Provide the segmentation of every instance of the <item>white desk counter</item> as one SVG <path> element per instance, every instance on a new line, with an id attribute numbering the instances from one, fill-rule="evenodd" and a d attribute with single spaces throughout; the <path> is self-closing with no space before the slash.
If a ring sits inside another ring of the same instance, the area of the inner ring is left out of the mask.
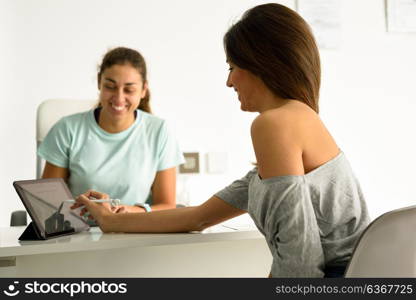
<path id="1" fill-rule="evenodd" d="M 19 242 L 18 238 L 23 231 L 24 227 L 0 228 L 0 277 L 264 277 L 268 275 L 272 259 L 263 236 L 254 228 L 235 230 L 227 228 L 221 225 L 217 225 L 200 233 L 140 234 L 125 234 L 117 233 L 103 234 L 97 226 L 89 231 L 43 241 L 29 241 Z"/>

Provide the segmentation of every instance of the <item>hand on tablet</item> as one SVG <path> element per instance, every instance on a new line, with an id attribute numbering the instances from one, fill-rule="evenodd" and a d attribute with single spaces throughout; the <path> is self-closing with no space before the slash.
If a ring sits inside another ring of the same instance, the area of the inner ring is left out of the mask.
<path id="1" fill-rule="evenodd" d="M 99 224 L 102 217 L 109 214 L 114 213 L 117 207 L 112 207 L 110 203 L 97 203 L 90 200 L 91 198 L 98 199 L 109 199 L 109 196 L 107 194 L 98 192 L 96 191 L 90 190 L 85 193 L 80 195 L 76 199 L 76 203 L 70 207 L 74 209 L 84 206 L 80 212 L 80 216 L 88 216 L 89 219 L 95 219 Z"/>

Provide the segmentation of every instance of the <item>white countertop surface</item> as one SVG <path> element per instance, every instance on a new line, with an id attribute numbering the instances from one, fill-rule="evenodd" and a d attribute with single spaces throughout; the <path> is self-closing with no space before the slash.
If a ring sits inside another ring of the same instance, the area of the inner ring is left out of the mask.
<path id="1" fill-rule="evenodd" d="M 103 234 L 98 227 L 93 227 L 88 231 L 71 235 L 40 241 L 19 241 L 18 238 L 26 227 L 14 227 L 0 228 L 0 258 L 15 256 L 41 254 L 85 251 L 134 247 L 144 247 L 168 245 L 200 243 L 208 243 L 235 240 L 264 239 L 262 235 L 255 227 L 249 226 L 234 227 L 234 228 L 219 224 L 203 231 L 203 232 L 155 234 L 143 233 L 109 233 Z"/>

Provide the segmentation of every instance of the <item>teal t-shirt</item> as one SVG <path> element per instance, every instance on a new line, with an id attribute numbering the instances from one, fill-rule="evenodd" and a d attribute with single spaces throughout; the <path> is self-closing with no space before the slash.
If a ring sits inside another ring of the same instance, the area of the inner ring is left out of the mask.
<path id="1" fill-rule="evenodd" d="M 54 125 L 38 149 L 38 155 L 52 164 L 69 170 L 68 186 L 74 197 L 91 189 L 106 193 L 112 198 L 119 198 L 123 204 L 130 205 L 147 202 L 151 205 L 151 188 L 157 172 L 163 170 L 177 166 L 185 161 L 174 136 L 169 131 L 165 121 L 148 113 L 138 110 L 135 122 L 127 129 L 121 132 L 113 134 L 105 131 L 98 125 L 94 117 L 94 110 L 75 114 L 63 118 Z"/>

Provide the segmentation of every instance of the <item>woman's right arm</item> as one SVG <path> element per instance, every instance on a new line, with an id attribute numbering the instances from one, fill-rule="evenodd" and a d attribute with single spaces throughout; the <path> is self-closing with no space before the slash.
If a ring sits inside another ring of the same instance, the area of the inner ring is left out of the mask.
<path id="1" fill-rule="evenodd" d="M 67 168 L 64 168 L 56 166 L 46 161 L 44 170 L 42 176 L 42 178 L 62 178 L 66 181 L 69 175 L 69 172 Z"/>
<path id="2" fill-rule="evenodd" d="M 84 205 L 97 222 L 103 232 L 159 232 L 180 232 L 199 231 L 245 213 L 246 211 L 234 207 L 219 198 L 215 196 L 212 197 L 204 203 L 198 206 L 156 211 L 145 213 L 135 213 L 115 214 L 110 212 L 101 205 L 90 201 L 88 197 L 93 197 L 98 199 L 105 198 L 104 194 L 93 191 L 90 191 L 77 198 L 77 204 L 73 206 L 75 208 Z"/>

